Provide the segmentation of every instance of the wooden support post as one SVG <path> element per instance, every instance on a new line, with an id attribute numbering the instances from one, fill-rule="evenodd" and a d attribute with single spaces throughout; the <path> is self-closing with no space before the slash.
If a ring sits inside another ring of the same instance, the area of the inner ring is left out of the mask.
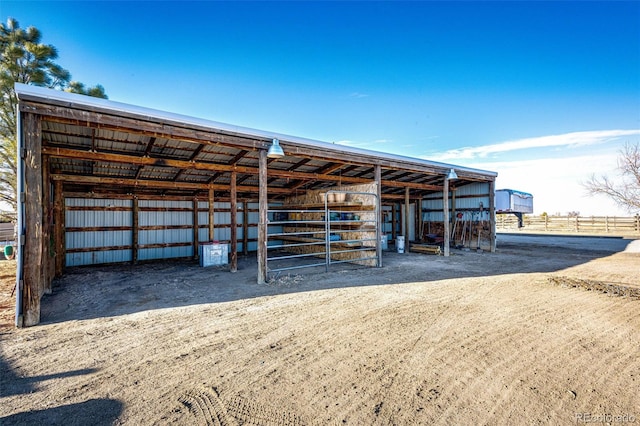
<path id="1" fill-rule="evenodd" d="M 51 191 L 49 179 L 49 157 L 43 155 L 42 162 L 42 171 L 43 211 L 43 220 L 42 257 L 42 274 L 41 276 L 44 294 L 52 294 L 52 282 L 53 276 L 51 273 L 51 266 L 54 260 L 52 255 L 51 244 L 53 218 L 51 200 Z"/>
<path id="2" fill-rule="evenodd" d="M 257 284 L 265 284 L 267 279 L 267 231 L 268 211 L 267 172 L 267 154 L 266 150 L 259 150 L 259 210 L 258 233 L 258 238 L 257 255 L 258 263 Z"/>
<path id="3" fill-rule="evenodd" d="M 490 224 L 490 252 L 495 254 L 496 248 L 496 224 L 495 201 L 495 180 L 491 180 L 489 184 L 489 202 Z"/>
<path id="4" fill-rule="evenodd" d="M 456 216 L 456 188 L 451 185 L 450 184 L 451 200 L 451 214 L 450 227 L 452 227 L 455 223 L 457 219 Z M 456 238 L 455 235 L 452 235 L 452 239 L 454 246 Z M 457 231 L 457 227 L 453 227 L 453 232 Z"/>
<path id="5" fill-rule="evenodd" d="M 132 248 L 131 246 L 132 254 L 132 263 L 137 265 L 138 259 L 139 233 L 139 211 L 138 207 L 139 203 L 137 196 L 134 196 L 132 200 Z"/>
<path id="6" fill-rule="evenodd" d="M 407 247 L 407 251 L 408 253 L 409 239 L 409 220 L 410 216 L 409 212 L 410 202 L 410 190 L 407 186 L 405 189 L 405 212 L 404 219 L 402 222 L 402 231 L 405 239 L 405 243 Z"/>
<path id="7" fill-rule="evenodd" d="M 422 193 L 416 201 L 416 217 L 417 221 L 416 228 L 416 239 L 418 242 L 422 242 L 423 236 L 423 230 L 424 226 L 422 208 Z"/>
<path id="8" fill-rule="evenodd" d="M 397 212 L 397 204 L 394 202 L 392 205 L 392 239 L 395 241 L 397 237 L 397 222 L 396 218 Z"/>
<path id="9" fill-rule="evenodd" d="M 233 171 L 231 172 L 230 189 L 230 223 L 231 231 L 230 235 L 231 239 L 230 252 L 230 272 L 237 272 L 237 192 L 236 188 L 237 178 L 237 173 Z"/>
<path id="10" fill-rule="evenodd" d="M 249 215 L 248 202 L 245 200 L 243 203 L 243 221 L 242 225 L 243 233 L 243 255 L 246 256 L 248 255 L 248 245 L 249 223 L 248 225 L 249 219 Z"/>
<path id="11" fill-rule="evenodd" d="M 193 225 L 193 257 L 196 261 L 199 257 L 199 210 L 198 212 L 199 207 L 199 203 L 197 197 L 194 197 L 193 202 L 193 221 L 192 219 Z"/>
<path id="12" fill-rule="evenodd" d="M 55 276 L 58 277 L 62 276 L 65 265 L 65 223 L 64 225 L 65 217 L 64 202 L 63 185 L 61 181 L 56 181 L 54 187 L 54 224 L 55 228 L 54 232 L 55 268 Z"/>
<path id="13" fill-rule="evenodd" d="M 25 113 L 23 117 L 24 143 L 24 245 L 18 250 L 22 250 L 23 262 L 23 291 L 22 298 L 23 326 L 30 326 L 37 325 L 40 321 L 40 302 L 44 288 L 42 281 L 43 249 L 43 204 L 42 159 L 41 150 L 42 146 L 40 117 L 34 114 Z"/>
<path id="14" fill-rule="evenodd" d="M 377 232 L 376 236 L 377 240 L 376 245 L 377 267 L 382 267 L 382 246 L 381 242 L 382 236 L 382 227 L 384 222 L 383 217 L 382 203 L 381 174 L 381 166 L 377 164 L 375 166 L 375 175 L 376 189 L 377 201 L 378 217 L 376 218 L 377 222 Z"/>
<path id="15" fill-rule="evenodd" d="M 450 250 L 449 244 L 450 245 L 449 215 L 449 181 L 445 175 L 443 190 L 443 210 L 444 240 L 444 256 L 448 258 Z"/>
<path id="16" fill-rule="evenodd" d="M 208 233 L 209 243 L 215 240 L 214 233 L 214 189 L 211 187 L 209 187 L 208 194 Z"/>

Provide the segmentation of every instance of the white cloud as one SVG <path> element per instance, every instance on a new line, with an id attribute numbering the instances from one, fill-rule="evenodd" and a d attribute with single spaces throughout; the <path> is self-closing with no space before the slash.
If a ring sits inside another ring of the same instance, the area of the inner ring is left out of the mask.
<path id="1" fill-rule="evenodd" d="M 607 174 L 612 177 L 616 176 L 617 160 L 622 140 L 615 143 L 607 143 L 627 136 L 640 135 L 640 130 L 608 130 L 604 131 L 579 132 L 516 140 L 474 148 L 465 148 L 422 157 L 432 161 L 455 160 L 454 164 L 485 170 L 498 172 L 496 187 L 513 189 L 532 193 L 534 197 L 534 213 L 539 214 L 546 211 L 551 214 L 576 211 L 585 216 L 628 216 L 626 212 L 609 199 L 603 196 L 589 197 L 581 183 L 588 181 L 592 174 L 599 175 Z M 342 141 L 336 143 L 355 147 L 375 149 L 375 145 L 394 142 L 385 138 L 370 142 Z M 563 151 L 561 156 L 550 156 L 549 147 L 563 147 L 582 148 Z M 396 144 L 394 152 L 400 148 Z M 504 155 L 492 155 L 500 153 Z"/>
<path id="2" fill-rule="evenodd" d="M 466 147 L 452 150 L 421 157 L 423 158 L 435 161 L 447 161 L 464 159 L 469 160 L 480 158 L 486 158 L 491 155 L 521 150 L 539 148 L 557 147 L 564 146 L 575 147 L 599 144 L 618 139 L 625 136 L 640 135 L 640 130 L 604 130 L 602 131 L 587 131 L 520 139 L 476 147 Z"/>
<path id="3" fill-rule="evenodd" d="M 361 98 L 370 97 L 368 96 L 370 95 L 357 92 L 354 92 L 348 95 L 350 96 L 348 97 L 360 99 Z"/>
<path id="4" fill-rule="evenodd" d="M 536 159 L 516 161 L 485 162 L 468 164 L 469 166 L 496 171 L 498 175 L 496 182 L 496 189 L 508 188 L 532 193 L 534 197 L 534 212 L 538 214 L 545 212 L 552 214 L 558 212 L 563 214 L 573 211 L 578 211 L 581 215 L 588 216 L 592 215 L 625 216 L 629 214 L 605 196 L 589 197 L 581 184 L 588 180 L 592 174 L 607 174 L 611 176 L 615 174 L 617 156 L 616 152 L 594 155 L 583 155 L 570 157 L 549 159 Z"/>

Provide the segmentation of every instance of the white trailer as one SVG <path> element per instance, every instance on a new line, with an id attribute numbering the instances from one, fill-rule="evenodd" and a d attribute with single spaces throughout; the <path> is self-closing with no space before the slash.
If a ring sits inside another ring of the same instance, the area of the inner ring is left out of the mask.
<path id="1" fill-rule="evenodd" d="M 495 208 L 496 214 L 505 214 L 509 213 L 514 214 L 518 217 L 518 226 L 519 228 L 523 227 L 522 214 L 533 214 L 533 195 L 522 191 L 507 189 L 500 189 L 495 191 Z"/>

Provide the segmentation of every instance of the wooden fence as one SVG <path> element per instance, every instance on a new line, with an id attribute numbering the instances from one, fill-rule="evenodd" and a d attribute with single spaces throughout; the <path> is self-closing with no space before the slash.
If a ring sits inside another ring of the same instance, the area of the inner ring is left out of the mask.
<path id="1" fill-rule="evenodd" d="M 577 217 L 561 216 L 542 216 L 524 215 L 523 220 L 524 228 L 518 229 L 518 220 L 516 216 L 511 214 L 497 214 L 496 229 L 499 231 L 511 231 L 518 230 L 526 232 L 573 233 L 596 234 L 631 235 L 640 235 L 640 215 L 630 217 L 602 216 Z"/>

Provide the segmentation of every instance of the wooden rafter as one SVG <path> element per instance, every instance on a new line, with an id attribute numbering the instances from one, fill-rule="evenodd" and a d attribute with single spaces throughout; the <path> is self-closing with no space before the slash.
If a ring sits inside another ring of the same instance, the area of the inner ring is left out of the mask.
<path id="1" fill-rule="evenodd" d="M 233 158 L 228 161 L 228 164 L 235 165 L 249 152 L 245 150 L 240 150 Z M 203 146 L 205 145 L 200 145 Z"/>
<path id="2" fill-rule="evenodd" d="M 109 154 L 62 148 L 43 147 L 42 151 L 44 155 L 60 158 L 72 158 L 97 161 L 102 161 L 143 165 L 150 165 L 162 167 L 170 167 L 181 169 L 207 170 L 215 172 L 228 172 L 235 171 L 239 173 L 258 175 L 258 168 L 252 167 L 212 163 L 193 162 L 182 160 L 164 159 L 117 154 Z M 320 180 L 352 184 L 359 183 L 370 183 L 370 179 L 327 174 L 299 172 L 283 170 L 270 169 L 268 174 L 282 178 L 287 178 L 303 180 Z M 427 190 L 441 190 L 440 186 L 420 184 L 410 182 L 382 181 L 382 186 L 399 187 L 408 187 Z"/>
<path id="3" fill-rule="evenodd" d="M 323 174 L 329 174 L 345 166 L 345 164 L 337 163 L 330 163 L 317 170 L 316 173 Z"/>
<path id="4" fill-rule="evenodd" d="M 66 183 L 71 183 L 91 185 L 117 185 L 125 187 L 133 187 L 162 189 L 167 190 L 172 189 L 184 191 L 187 190 L 208 190 L 210 189 L 224 191 L 229 191 L 229 185 L 186 182 L 175 182 L 163 180 L 145 180 L 126 178 L 105 177 L 62 174 L 51 174 L 51 180 L 56 181 L 62 181 Z M 257 193 L 259 189 L 257 186 L 237 186 L 238 192 L 244 192 Z M 292 191 L 286 188 L 270 188 L 269 192 L 280 194 L 288 194 Z"/>
<path id="5" fill-rule="evenodd" d="M 245 134 L 229 130 L 212 128 L 204 124 L 180 122 L 169 118 L 154 119 L 131 112 L 117 115 L 106 113 L 100 108 L 83 105 L 81 109 L 76 109 L 65 102 L 52 99 L 45 104 L 30 99 L 28 95 L 23 95 L 20 104 L 20 110 L 41 115 L 47 121 L 86 127 L 91 127 L 153 137 L 163 138 L 212 146 L 225 146 L 249 150 L 266 150 L 271 142 L 270 138 Z M 401 171 L 410 171 L 429 174 L 442 175 L 446 172 L 441 165 L 424 163 L 419 160 L 414 161 L 380 155 L 347 151 L 339 147 L 323 146 L 307 146 L 281 140 L 281 144 L 288 157 L 307 158 L 327 161 L 331 163 L 341 163 L 338 168 L 348 164 L 357 164 L 364 166 L 380 165 L 385 170 L 393 169 Z M 457 170 L 460 180 L 486 182 L 496 178 L 480 171 L 464 170 Z M 321 173 L 331 173 L 328 169 Z"/>

